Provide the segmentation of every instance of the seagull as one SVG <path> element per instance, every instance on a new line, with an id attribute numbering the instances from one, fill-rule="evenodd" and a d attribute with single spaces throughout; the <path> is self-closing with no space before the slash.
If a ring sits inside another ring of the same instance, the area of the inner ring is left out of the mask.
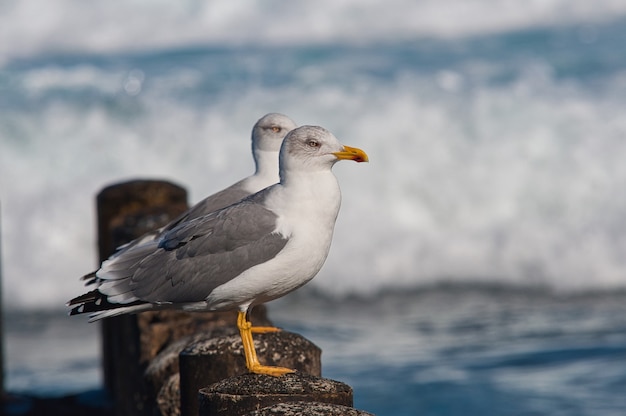
<path id="1" fill-rule="evenodd" d="M 133 247 L 142 243 L 155 240 L 178 224 L 207 214 L 230 205 L 279 181 L 279 152 L 283 139 L 287 133 L 297 127 L 296 123 L 286 115 L 279 113 L 268 113 L 259 119 L 253 127 L 251 136 L 252 152 L 255 164 L 255 172 L 251 175 L 222 190 L 203 199 L 163 227 L 147 233 L 136 239 L 117 248 L 114 257 Z M 86 285 L 94 283 L 98 278 L 93 272 L 82 277 Z"/>
<path id="2" fill-rule="evenodd" d="M 96 289 L 69 301 L 70 315 L 90 313 L 90 321 L 127 313 L 172 308 L 190 311 L 225 310 L 238 309 L 237 325 L 241 336 L 248 370 L 254 373 L 278 376 L 294 371 L 287 368 L 261 365 L 257 357 L 251 333 L 275 331 L 274 327 L 253 327 L 247 315 L 254 306 L 283 296 L 307 283 L 318 273 L 327 257 L 341 201 L 341 192 L 332 168 L 338 160 L 368 161 L 368 156 L 360 149 L 342 145 L 332 133 L 319 126 L 302 126 L 291 131 L 284 139 L 279 156 L 279 182 L 227 207 L 199 217 L 182 221 L 155 240 L 144 242 L 104 261 L 97 273 Z"/>
<path id="3" fill-rule="evenodd" d="M 279 153 L 283 139 L 286 134 L 297 127 L 296 123 L 285 115 L 278 113 L 269 113 L 258 120 L 255 124 L 252 131 L 252 151 L 256 169 L 254 173 L 227 188 L 212 195 L 200 201 L 186 212 L 166 226 L 165 230 L 173 228 L 176 224 L 205 215 L 234 203 L 279 181 Z"/>

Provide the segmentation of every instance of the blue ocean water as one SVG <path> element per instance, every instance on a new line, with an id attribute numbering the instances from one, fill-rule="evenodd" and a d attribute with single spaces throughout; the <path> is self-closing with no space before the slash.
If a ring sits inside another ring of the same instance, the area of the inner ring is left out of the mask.
<path id="1" fill-rule="evenodd" d="M 355 407 L 381 415 L 622 415 L 626 409 L 626 398 L 623 393 L 626 386 L 626 293 L 558 296 L 541 289 L 517 289 L 482 286 L 444 286 L 418 290 L 381 294 L 370 299 L 351 299 L 339 302 L 304 293 L 283 299 L 269 311 L 280 325 L 303 334 L 322 347 L 323 376 L 345 381 L 354 388 Z"/>
<path id="2" fill-rule="evenodd" d="M 626 407 L 626 292 L 559 295 L 540 288 L 519 288 L 472 285 L 441 285 L 410 291 L 382 293 L 370 298 L 352 297 L 340 301 L 306 288 L 269 305 L 269 314 L 276 324 L 290 331 L 300 333 L 322 348 L 322 376 L 347 383 L 354 389 L 354 407 L 380 415 L 400 416 L 409 415 L 453 416 L 460 415 L 616 415 L 623 415 Z M 100 389 L 102 373 L 99 364 L 99 327 L 79 319 L 74 321 L 59 311 L 52 313 L 10 313 L 7 317 L 7 381 L 10 392 L 50 397 Z"/>
<path id="3" fill-rule="evenodd" d="M 324 348 L 324 375 L 349 382 L 355 389 L 356 406 L 380 414 L 523 414 L 612 415 L 626 412 L 621 392 L 626 387 L 624 293 L 626 286 L 626 199 L 625 195 L 626 109 L 626 3 L 610 1 L 557 0 L 529 5 L 482 0 L 412 1 L 278 2 L 183 1 L 170 4 L 136 1 L 123 6 L 56 0 L 41 5 L 34 0 L 0 2 L 2 37 L 12 41 L 0 43 L 0 184 L 3 296 L 7 326 L 7 384 L 11 390 L 52 396 L 99 386 L 97 329 L 79 320 L 67 320 L 59 307 L 83 290 L 77 278 L 96 266 L 94 195 L 107 184 L 138 177 L 167 179 L 188 187 L 192 203 L 252 172 L 248 138 L 253 123 L 266 112 L 282 111 L 300 124 L 319 124 L 331 130 L 342 142 L 368 151 L 370 164 L 335 166 L 344 197 L 330 255 L 320 274 L 307 286 L 269 309 L 280 325 L 303 333 Z M 50 345 L 55 359 L 45 365 L 36 358 L 41 344 Z"/>

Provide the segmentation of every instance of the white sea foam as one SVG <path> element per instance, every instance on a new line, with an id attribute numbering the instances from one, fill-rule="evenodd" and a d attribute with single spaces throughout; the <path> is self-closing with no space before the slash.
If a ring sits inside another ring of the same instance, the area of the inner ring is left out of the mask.
<path id="1" fill-rule="evenodd" d="M 521 29 L 530 27 L 581 23 L 593 37 L 593 24 L 598 21 L 617 18 L 626 14 L 626 3 L 619 0 L 552 0 L 529 2 L 504 2 L 492 0 L 454 0 L 443 3 L 435 0 L 397 0 L 389 2 L 354 0 L 338 2 L 330 0 L 291 3 L 260 1 L 233 2 L 226 0 L 209 1 L 195 0 L 156 3 L 144 0 L 126 1 L 123 6 L 107 2 L 94 4 L 73 0 L 54 0 L 43 3 L 36 0 L 0 2 L 0 25 L 4 39 L 11 39 L 0 46 L 0 59 L 66 52 L 104 53 L 175 48 L 186 45 L 229 45 L 242 44 L 273 45 L 347 42 L 353 43 L 435 36 L 454 37 Z"/>
<path id="2" fill-rule="evenodd" d="M 161 54 L 100 57 L 78 55 L 70 65 L 45 56 L 23 67 L 6 66 L 0 80 L 7 88 L 0 100 L 0 181 L 1 185 L 4 295 L 10 306 L 56 306 L 83 290 L 76 278 L 96 267 L 94 196 L 104 185 L 133 178 L 164 178 L 188 187 L 192 203 L 252 172 L 249 138 L 252 123 L 266 112 L 282 111 L 301 124 L 320 124 L 332 131 L 342 142 L 363 148 L 370 156 L 370 165 L 341 163 L 334 167 L 345 195 L 329 260 L 312 285 L 332 294 L 371 293 L 385 288 L 417 286 L 445 280 L 545 284 L 564 290 L 626 287 L 625 193 L 626 167 L 620 157 L 626 153 L 626 122 L 620 111 L 625 105 L 626 76 L 619 61 L 614 68 L 597 65 L 599 75 L 589 74 L 587 62 L 614 62 L 612 49 L 593 48 L 593 59 L 572 60 L 572 55 L 556 56 L 549 48 L 542 56 L 509 53 L 506 39 L 493 38 L 506 45 L 486 58 L 482 49 L 454 55 L 455 43 L 414 50 L 401 43 L 394 55 L 392 42 L 383 48 L 303 49 L 229 49 L 221 54 L 199 49 L 194 56 Z M 608 37 L 600 31 L 562 47 L 567 52 Z M 55 42 L 60 50 L 75 31 L 70 25 Z M 20 39 L 27 53 L 40 53 L 37 41 Z M 602 10 L 620 11 L 620 4 L 607 2 Z M 78 3 L 74 5 L 85 18 L 91 15 Z M 31 3 L 10 6 L 12 13 Z M 329 28 L 329 36 L 342 37 Z"/>

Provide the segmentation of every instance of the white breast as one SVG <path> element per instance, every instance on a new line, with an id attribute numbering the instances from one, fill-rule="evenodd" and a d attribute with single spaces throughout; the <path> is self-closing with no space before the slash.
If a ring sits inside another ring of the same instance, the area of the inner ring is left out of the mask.
<path id="1" fill-rule="evenodd" d="M 287 186 L 281 185 L 275 187 L 265 204 L 279 216 L 276 232 L 289 238 L 288 243 L 276 257 L 264 263 L 250 268 L 234 279 L 215 289 L 207 298 L 208 308 L 241 307 L 266 302 L 282 296 L 305 284 L 317 274 L 325 261 L 329 251 L 336 219 L 341 201 L 340 190 L 334 175 L 329 171 L 306 175 L 298 180 L 307 182 L 296 185 L 295 181 Z"/>

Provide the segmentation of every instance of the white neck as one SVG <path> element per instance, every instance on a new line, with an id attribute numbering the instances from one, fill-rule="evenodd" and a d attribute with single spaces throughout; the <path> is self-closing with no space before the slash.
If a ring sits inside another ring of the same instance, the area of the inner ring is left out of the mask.
<path id="1" fill-rule="evenodd" d="M 292 171 L 282 177 L 280 184 L 283 189 L 282 204 L 295 215 L 314 216 L 322 220 L 335 222 L 340 207 L 341 199 L 341 193 L 338 182 L 331 170 L 324 170 L 316 171 L 298 172 Z"/>
<path id="2" fill-rule="evenodd" d="M 248 192 L 253 193 L 278 182 L 279 180 L 279 159 L 277 151 L 267 151 L 256 149 L 254 153 L 256 168 L 255 173 L 244 180 L 243 185 Z"/>
<path id="3" fill-rule="evenodd" d="M 256 168 L 255 175 L 270 177 L 275 177 L 278 183 L 279 163 L 279 153 L 276 151 L 267 151 L 258 149 L 254 152 Z"/>

